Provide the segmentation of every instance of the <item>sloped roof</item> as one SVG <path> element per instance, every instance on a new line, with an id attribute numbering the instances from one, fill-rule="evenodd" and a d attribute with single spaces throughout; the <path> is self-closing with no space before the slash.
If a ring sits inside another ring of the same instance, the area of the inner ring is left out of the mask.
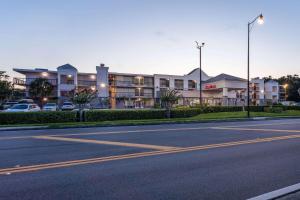
<path id="1" fill-rule="evenodd" d="M 69 69 L 77 71 L 77 69 L 73 66 L 69 64 L 67 64 L 57 67 L 58 70 L 63 70 L 68 69 L 71 70 Z"/>
<path id="2" fill-rule="evenodd" d="M 192 74 L 200 68 L 196 68 L 194 69 L 187 74 L 187 75 L 191 75 Z M 209 76 L 202 70 L 201 70 L 203 75 Z"/>
<path id="3" fill-rule="evenodd" d="M 234 81 L 248 81 L 245 79 L 241 78 L 226 74 L 222 73 L 223 74 L 220 74 L 214 77 L 209 79 L 206 81 L 203 82 L 208 83 L 215 82 L 223 80 Z"/>

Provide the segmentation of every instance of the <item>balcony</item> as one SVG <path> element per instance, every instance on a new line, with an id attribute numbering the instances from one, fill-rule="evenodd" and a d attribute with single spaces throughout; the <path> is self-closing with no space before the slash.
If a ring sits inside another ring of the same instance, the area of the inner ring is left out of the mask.
<path id="1" fill-rule="evenodd" d="M 128 98 L 153 98 L 153 93 L 141 93 L 140 95 L 134 92 L 116 92 L 115 95 L 111 95 L 114 96 L 117 98 L 125 98 L 123 97 Z"/>
<path id="2" fill-rule="evenodd" d="M 78 80 L 78 86 L 88 86 L 86 87 L 96 86 L 96 81 L 81 80 Z"/>
<path id="3" fill-rule="evenodd" d="M 21 86 L 26 86 L 30 85 L 31 82 L 37 79 L 38 78 L 13 78 L 13 84 Z M 57 79 L 46 79 L 49 83 L 53 85 L 57 85 Z"/>
<path id="4" fill-rule="evenodd" d="M 136 83 L 132 81 L 109 81 L 109 85 L 112 86 L 117 87 L 115 86 L 120 87 L 154 87 L 154 86 L 153 82 L 149 82 L 139 83 L 141 84 L 137 83 Z"/>

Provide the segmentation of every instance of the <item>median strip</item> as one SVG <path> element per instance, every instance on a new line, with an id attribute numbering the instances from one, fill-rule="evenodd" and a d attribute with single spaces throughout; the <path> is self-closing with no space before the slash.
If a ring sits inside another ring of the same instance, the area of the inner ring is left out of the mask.
<path id="1" fill-rule="evenodd" d="M 159 151 L 155 151 L 140 153 L 127 154 L 123 155 L 115 156 L 102 157 L 87 159 L 68 161 L 54 163 L 50 163 L 35 165 L 0 169 L 0 174 L 3 175 L 17 173 L 34 171 L 48 169 L 67 167 L 86 164 L 99 163 L 117 160 L 146 157 L 160 155 L 176 153 L 195 151 L 200 150 L 204 150 L 217 148 L 221 148 L 235 146 L 250 144 L 267 142 L 283 140 L 300 138 L 300 135 L 289 135 L 287 136 L 283 136 L 257 139 L 232 142 L 223 143 L 197 146 L 181 148 L 177 148 L 168 150 Z"/>

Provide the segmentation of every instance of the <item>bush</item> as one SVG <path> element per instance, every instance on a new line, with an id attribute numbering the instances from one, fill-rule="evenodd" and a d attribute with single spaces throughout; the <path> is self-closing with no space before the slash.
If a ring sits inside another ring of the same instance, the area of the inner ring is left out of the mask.
<path id="1" fill-rule="evenodd" d="M 129 120 L 148 119 L 158 119 L 165 118 L 166 111 L 162 109 L 152 109 L 150 110 L 102 110 L 86 111 L 85 114 L 85 121 L 91 122 L 92 121 L 101 121 L 120 120 Z"/>
<path id="2" fill-rule="evenodd" d="M 202 111 L 200 108 L 177 108 L 179 109 L 175 109 L 171 110 L 171 118 L 179 118 L 192 117 L 197 115 L 203 112 Z"/>
<path id="3" fill-rule="evenodd" d="M 279 113 L 283 112 L 283 108 L 281 107 L 264 107 L 264 112 L 275 113 Z"/>
<path id="4" fill-rule="evenodd" d="M 76 116 L 77 112 L 60 111 L 56 111 L 54 112 L 26 112 L 6 113 L 7 112 L 0 113 L 0 125 L 17 124 L 29 124 L 48 123 L 71 122 L 73 122 L 78 121 Z"/>

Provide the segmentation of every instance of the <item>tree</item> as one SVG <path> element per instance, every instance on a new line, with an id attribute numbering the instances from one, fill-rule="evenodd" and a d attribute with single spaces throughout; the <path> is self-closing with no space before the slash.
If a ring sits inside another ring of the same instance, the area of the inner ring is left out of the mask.
<path id="1" fill-rule="evenodd" d="M 0 72 L 0 103 L 2 103 L 4 101 L 9 99 L 13 91 L 13 85 L 9 80 L 8 81 L 9 77 L 6 73 L 7 72 L 1 71 Z"/>
<path id="2" fill-rule="evenodd" d="M 83 117 L 83 110 L 86 105 L 87 104 L 92 101 L 92 100 L 96 98 L 97 91 L 89 89 L 84 89 L 75 93 L 74 98 L 73 96 L 72 101 L 77 105 L 78 105 L 80 116 L 80 121 L 82 121 Z"/>
<path id="3" fill-rule="evenodd" d="M 290 75 L 284 76 L 279 78 L 278 81 L 280 85 L 284 85 L 286 84 L 288 85 L 287 90 L 287 100 L 290 101 L 300 101 L 300 97 L 298 91 L 298 90 L 300 87 L 300 79 L 298 75 L 296 73 L 294 76 Z"/>
<path id="4" fill-rule="evenodd" d="M 181 95 L 179 95 L 179 91 L 175 90 L 171 90 L 173 89 L 169 90 L 168 90 L 162 93 L 161 97 L 160 97 L 163 107 L 165 107 L 167 111 L 167 117 L 170 118 L 171 116 L 171 109 L 176 102 L 177 102 Z"/>
<path id="5" fill-rule="evenodd" d="M 39 102 L 39 104 L 42 104 L 42 99 L 50 96 L 54 88 L 52 84 L 47 81 L 47 79 L 42 78 L 38 78 L 36 79 L 30 83 L 29 88 L 29 93 L 30 97 Z"/>

